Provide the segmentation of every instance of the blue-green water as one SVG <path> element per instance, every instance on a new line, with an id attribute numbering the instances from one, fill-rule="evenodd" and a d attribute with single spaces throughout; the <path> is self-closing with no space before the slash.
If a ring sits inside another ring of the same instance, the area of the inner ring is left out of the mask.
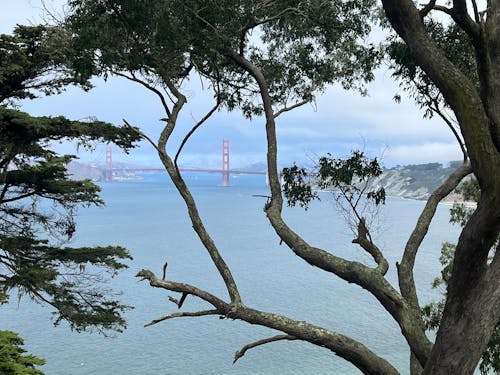
<path id="1" fill-rule="evenodd" d="M 140 181 L 128 181 L 103 184 L 103 197 L 107 203 L 107 207 L 80 210 L 78 219 L 79 227 L 72 245 L 124 245 L 135 256 L 128 269 L 110 282 L 109 286 L 123 292 L 122 301 L 136 307 L 127 314 L 128 329 L 114 338 L 71 332 L 64 324 L 54 328 L 50 321 L 50 308 L 24 300 L 17 304 L 13 295 L 10 305 L 1 307 L 0 328 L 19 332 L 24 339 L 28 350 L 46 359 L 48 363 L 42 368 L 47 375 L 85 374 L 170 374 L 174 375 L 223 374 L 288 375 L 311 374 L 360 374 L 355 368 L 325 349 L 297 341 L 273 343 L 251 350 L 233 366 L 232 361 L 234 353 L 250 342 L 274 335 L 275 331 L 241 322 L 213 317 L 172 319 L 144 329 L 144 324 L 157 317 L 175 311 L 166 291 L 151 288 L 146 282 L 139 283 L 133 276 L 140 268 L 148 268 L 160 275 L 163 263 L 168 259 L 168 279 L 190 283 L 226 299 L 225 288 L 207 254 L 192 230 L 181 199 L 163 174 L 150 174 Z M 198 203 L 201 215 L 238 283 L 244 302 L 254 308 L 284 314 L 295 319 L 308 321 L 356 338 L 390 361 L 404 374 L 408 373 L 408 350 L 397 326 L 373 298 L 359 287 L 348 284 L 332 275 L 313 268 L 297 257 L 285 245 L 281 246 L 262 210 L 265 200 L 251 195 L 268 194 L 263 176 L 241 176 L 231 179 L 232 187 L 220 188 L 220 175 L 187 174 L 186 178 Z M 305 214 L 301 208 L 285 209 L 285 217 L 292 227 L 314 245 L 328 249 L 338 255 L 351 259 L 370 261 L 351 241 L 353 237 L 328 196 L 321 202 L 315 202 Z M 387 277 L 395 284 L 395 262 L 400 259 L 407 238 L 424 203 L 390 198 L 382 212 L 376 239 L 392 266 Z M 438 260 L 441 241 L 455 241 L 458 230 L 448 224 L 448 206 L 441 206 L 417 259 L 416 274 L 422 302 L 437 298 L 439 294 L 428 286 L 441 269 Z M 208 308 L 201 301 L 189 296 L 182 309 L 188 312 Z"/>

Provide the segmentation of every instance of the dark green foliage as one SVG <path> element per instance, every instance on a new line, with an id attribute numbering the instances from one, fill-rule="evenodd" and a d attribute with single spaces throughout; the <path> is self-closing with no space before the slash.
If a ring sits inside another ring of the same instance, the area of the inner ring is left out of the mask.
<path id="1" fill-rule="evenodd" d="M 69 120 L 63 117 L 36 117 L 8 107 L 15 99 L 34 98 L 37 90 L 45 94 L 60 92 L 68 83 L 75 82 L 64 66 L 66 56 L 64 49 L 58 49 L 58 40 L 54 41 L 52 37 L 62 35 L 57 30 L 44 27 L 22 27 L 16 29 L 14 36 L 0 35 L 1 52 L 0 89 L 2 97 L 0 104 L 0 284 L 2 301 L 6 301 L 12 291 L 28 296 L 39 302 L 47 303 L 54 307 L 55 323 L 65 320 L 76 331 L 96 328 L 102 332 L 109 330 L 122 330 L 126 324 L 120 313 L 128 308 L 112 298 L 113 293 L 102 288 L 105 272 L 112 276 L 126 265 L 121 261 L 132 258 L 123 247 L 70 248 L 61 246 L 71 238 L 76 230 L 74 216 L 78 207 L 104 204 L 99 195 L 100 188 L 89 180 L 72 181 L 67 174 L 66 164 L 76 157 L 69 155 L 58 155 L 51 148 L 51 142 L 69 140 L 75 141 L 81 146 L 91 149 L 95 141 L 111 142 L 125 150 L 131 149 L 140 138 L 138 130 L 131 127 L 118 127 L 99 121 L 82 122 Z"/>
<path id="2" fill-rule="evenodd" d="M 308 173 L 304 168 L 300 168 L 294 164 L 292 167 L 282 169 L 283 187 L 283 193 L 287 199 L 288 205 L 292 207 L 299 203 L 299 205 L 307 210 L 310 201 L 314 199 L 320 199 L 317 193 L 313 191 L 311 185 L 306 180 L 308 177 Z"/>
<path id="3" fill-rule="evenodd" d="M 499 321 L 491 337 L 486 350 L 483 354 L 479 366 L 482 375 L 486 375 L 491 373 L 500 374 L 500 321 Z M 442 266 L 441 276 L 435 279 L 432 285 L 433 288 L 444 287 L 446 288 L 451 277 L 453 266 L 453 261 L 456 245 L 445 241 L 442 246 L 440 259 L 439 260 Z M 426 305 L 422 310 L 426 327 L 428 330 L 438 330 L 445 305 L 445 299 L 440 301 Z M 450 222 L 464 227 L 474 212 L 473 208 L 468 207 L 461 203 L 455 203 L 450 210 Z M 457 190 L 465 200 L 479 202 L 480 196 L 480 190 L 476 178 L 472 177 L 464 182 Z M 492 255 L 500 239 L 497 239 L 496 243 L 492 250 Z M 446 296 L 446 290 L 442 293 Z"/>
<path id="4" fill-rule="evenodd" d="M 61 92 L 69 84 L 75 84 L 87 89 L 91 87 L 88 81 L 75 78 L 67 66 L 69 51 L 69 34 L 61 28 L 44 26 L 19 26 L 14 30 L 13 35 L 0 35 L 0 103 L 10 100 L 30 98 L 36 98 L 37 92 L 47 95 Z"/>
<path id="5" fill-rule="evenodd" d="M 437 110 L 441 111 L 442 107 L 447 105 L 444 100 L 441 93 L 430 79 L 416 64 L 406 44 L 399 40 L 391 37 L 388 41 L 387 50 L 389 56 L 391 60 L 391 67 L 393 70 L 393 75 L 399 82 L 403 90 L 407 91 L 419 106 L 425 110 L 425 117 L 431 118 L 435 114 Z M 426 25 L 430 36 L 442 50 L 445 55 L 449 59 L 468 77 L 477 82 L 477 75 L 474 49 L 466 33 L 455 24 L 446 26 L 432 19 L 426 19 Z"/>
<path id="6" fill-rule="evenodd" d="M 84 77 L 126 72 L 131 79 L 139 79 L 152 86 L 164 88 L 167 84 L 178 84 L 194 71 L 212 82 L 212 87 L 226 107 L 230 109 L 240 108 L 247 117 L 263 112 L 259 101 L 259 89 L 252 78 L 230 57 L 234 53 L 243 54 L 261 69 L 267 80 L 273 105 L 281 106 L 301 100 L 312 101 L 316 92 L 332 82 L 341 82 L 343 86 L 362 88 L 362 82 L 373 79 L 372 68 L 380 60 L 377 52 L 373 47 L 360 44 L 362 37 L 368 33 L 370 12 L 376 3 L 372 0 L 333 1 L 329 2 L 315 0 L 259 1 L 165 1 L 136 1 L 122 0 L 110 2 L 95 0 L 90 1 L 72 0 L 70 4 L 73 13 L 68 17 L 68 24 L 76 34 L 74 45 L 76 52 L 73 67 Z M 249 36 L 253 30 L 262 38 Z"/>
<path id="7" fill-rule="evenodd" d="M 306 209 L 312 199 L 319 199 L 318 193 L 313 192 L 313 186 L 318 189 L 330 191 L 344 213 L 350 212 L 355 215 L 354 222 L 359 222 L 371 204 L 375 206 L 385 203 L 385 191 L 383 187 L 379 188 L 372 186 L 373 179 L 381 175 L 383 171 L 376 158 L 371 160 L 366 157 L 362 151 L 353 151 L 351 156 L 345 159 L 328 156 L 320 158 L 315 172 L 309 173 L 303 168 L 299 168 L 295 165 L 290 168 L 283 169 L 284 193 L 289 205 L 293 206 L 297 203 Z"/>
<path id="8" fill-rule="evenodd" d="M 43 373 L 34 366 L 42 366 L 46 361 L 32 355 L 24 355 L 26 351 L 22 348 L 23 340 L 18 335 L 13 332 L 7 331 L 0 331 L 0 373 L 4 375 L 42 375 Z"/>

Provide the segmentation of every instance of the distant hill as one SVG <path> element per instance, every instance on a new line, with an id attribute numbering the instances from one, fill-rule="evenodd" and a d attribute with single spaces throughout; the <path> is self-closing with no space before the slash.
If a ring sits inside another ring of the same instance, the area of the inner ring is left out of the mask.
<path id="1" fill-rule="evenodd" d="M 433 163 L 414 165 L 400 166 L 384 170 L 382 175 L 374 181 L 374 185 L 383 186 L 388 196 L 395 196 L 414 199 L 427 199 L 434 190 L 443 183 L 446 179 L 462 162 L 450 162 L 450 167 L 444 167 L 439 163 Z"/>
<path id="2" fill-rule="evenodd" d="M 90 179 L 95 181 L 99 181 L 104 179 L 104 168 L 98 166 L 94 164 L 83 163 L 75 161 L 71 161 L 67 167 L 71 179 L 77 180 Z"/>
<path id="3" fill-rule="evenodd" d="M 387 195 L 412 199 L 427 199 L 434 190 L 445 181 L 445 180 L 462 162 L 450 162 L 448 167 L 444 167 L 439 163 L 433 163 L 413 165 L 399 166 L 392 168 L 384 169 L 383 174 L 372 183 L 375 185 L 384 187 Z M 73 179 L 91 179 L 95 181 L 100 181 L 104 179 L 105 169 L 104 165 L 91 164 L 72 161 L 68 166 L 68 170 Z M 266 169 L 265 163 L 256 163 L 240 169 L 252 171 L 261 171 Z M 123 172 L 118 170 L 115 174 L 115 178 L 120 179 Z M 124 168 L 137 167 L 120 163 L 120 167 Z M 130 173 L 125 177 L 133 178 Z"/>

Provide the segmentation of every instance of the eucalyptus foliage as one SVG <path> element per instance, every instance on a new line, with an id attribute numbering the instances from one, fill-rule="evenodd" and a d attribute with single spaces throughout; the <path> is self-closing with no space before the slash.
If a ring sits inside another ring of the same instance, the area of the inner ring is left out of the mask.
<path id="1" fill-rule="evenodd" d="M 368 214 L 371 220 L 377 206 L 385 203 L 385 188 L 376 185 L 375 181 L 382 173 L 382 169 L 376 158 L 370 160 L 362 151 L 353 151 L 349 158 L 335 158 L 329 155 L 319 158 L 317 166 L 313 171 L 309 172 L 304 168 L 300 168 L 295 165 L 282 169 L 283 191 L 289 206 L 299 205 L 307 209 L 311 200 L 321 198 L 314 189 L 331 192 L 341 211 L 346 217 L 353 228 L 357 228 L 361 220 L 365 221 Z"/>
<path id="2" fill-rule="evenodd" d="M 314 94 L 333 82 L 340 82 L 344 87 L 363 89 L 363 82 L 373 79 L 372 69 L 378 62 L 378 53 L 373 46 L 365 46 L 360 40 L 369 32 L 370 11 L 376 3 L 372 0 L 330 1 L 223 1 L 177 0 L 137 1 L 124 0 L 114 1 L 93 0 L 89 1 L 71 0 L 70 4 L 72 11 L 67 22 L 75 33 L 74 46 L 77 52 L 73 65 L 82 77 L 127 73 L 129 78 L 163 90 L 172 84 L 179 89 L 183 80 L 196 73 L 213 83 L 212 87 L 221 102 L 230 110 L 240 108 L 247 117 L 262 114 L 262 107 L 258 102 L 260 89 L 251 76 L 234 61 L 233 54 L 245 54 L 266 76 L 273 105 L 277 108 L 296 102 L 313 100 Z"/>

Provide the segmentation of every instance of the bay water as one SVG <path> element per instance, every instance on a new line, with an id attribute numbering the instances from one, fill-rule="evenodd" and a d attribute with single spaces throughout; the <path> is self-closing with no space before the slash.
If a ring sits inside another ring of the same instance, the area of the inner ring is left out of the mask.
<path id="1" fill-rule="evenodd" d="M 268 344 L 248 351 L 236 364 L 232 364 L 234 353 L 246 344 L 280 333 L 266 328 L 214 316 L 168 320 L 146 328 L 142 326 L 160 316 L 177 311 L 176 306 L 168 301 L 168 295 L 179 298 L 177 294 L 150 287 L 147 282 L 139 282 L 134 276 L 141 268 L 150 269 L 160 277 L 163 264 L 168 260 L 167 279 L 196 285 L 226 300 L 225 287 L 208 255 L 192 230 L 183 202 L 165 174 L 144 174 L 144 179 L 101 184 L 106 207 L 79 210 L 76 236 L 69 245 L 120 245 L 128 248 L 134 258 L 127 269 L 108 282 L 107 287 L 121 292 L 120 301 L 135 308 L 126 313 L 128 329 L 123 333 L 108 338 L 98 334 L 72 332 L 64 323 L 56 327 L 51 324 L 51 308 L 22 298 L 18 303 L 13 295 L 9 304 L 0 307 L 0 329 L 16 331 L 24 338 L 27 351 L 46 359 L 47 363 L 41 369 L 48 375 L 127 374 L 201 375 L 206 374 L 250 375 L 361 374 L 357 369 L 328 350 L 298 341 L 285 341 Z M 279 241 L 263 212 L 266 199 L 254 195 L 269 195 L 264 176 L 232 175 L 230 187 L 220 187 L 220 175 L 186 173 L 185 178 L 192 191 L 205 224 L 232 271 L 245 304 L 256 309 L 283 314 L 294 319 L 307 321 L 355 338 L 395 365 L 404 374 L 408 374 L 408 348 L 396 324 L 374 298 L 362 289 L 307 264 Z M 326 249 L 337 255 L 371 264 L 371 259 L 352 243 L 353 235 L 327 193 L 322 193 L 322 201 L 313 203 L 308 211 L 298 208 L 285 208 L 284 216 L 290 226 L 314 246 Z M 375 240 L 391 264 L 387 278 L 397 286 L 395 264 L 401 257 L 405 243 L 425 202 L 389 197 L 376 225 Z M 459 229 L 448 224 L 449 206 L 441 205 L 418 255 L 415 271 L 421 303 L 440 299 L 440 291 L 431 289 L 430 284 L 442 269 L 438 261 L 442 241 L 456 241 Z M 183 311 L 195 311 L 211 307 L 190 295 L 183 305 Z"/>

